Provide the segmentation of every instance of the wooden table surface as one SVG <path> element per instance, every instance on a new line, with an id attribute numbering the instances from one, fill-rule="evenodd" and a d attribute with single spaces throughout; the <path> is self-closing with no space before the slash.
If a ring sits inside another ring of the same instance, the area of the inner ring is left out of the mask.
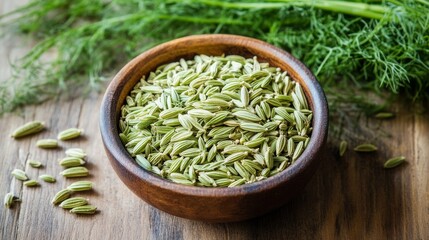
<path id="1" fill-rule="evenodd" d="M 429 114 L 420 114 L 410 111 L 409 107 L 397 104 L 391 109 L 397 113 L 397 117 L 388 121 L 382 121 L 370 119 L 361 121 L 362 128 L 354 128 L 346 135 L 351 147 L 363 142 L 372 141 L 380 147 L 376 154 L 358 154 L 349 149 L 342 159 L 337 154 L 338 139 L 331 138 L 325 154 L 319 158 L 322 164 L 302 194 L 283 207 L 259 218 L 237 223 L 211 224 L 178 218 L 157 210 L 136 197 L 118 178 L 106 158 L 98 129 L 99 108 L 103 92 L 93 94 L 88 97 L 69 100 L 61 98 L 35 106 L 30 106 L 0 117 L 0 196 L 12 192 L 23 200 L 11 209 L 0 207 L 0 239 L 184 239 L 413 239 L 429 239 Z M 100 211 L 95 216 L 76 216 L 50 203 L 54 194 L 76 180 L 67 180 L 59 175 L 62 170 L 56 160 L 65 156 L 64 150 L 71 147 L 81 147 L 88 152 L 88 166 L 92 176 L 83 179 L 94 181 L 95 191 L 77 195 L 87 197 Z M 0 80 L 7 79 L 10 74 L 9 62 L 24 54 L 34 44 L 29 40 L 6 34 L 0 41 Z M 39 150 L 35 144 L 38 138 L 56 137 L 58 132 L 69 127 L 85 128 L 85 136 L 79 140 L 61 143 L 61 148 L 57 150 Z M 48 129 L 41 133 L 18 141 L 8 137 L 12 130 L 21 124 L 33 120 L 45 121 Z M 41 182 L 41 186 L 33 188 L 25 187 L 9 173 L 16 168 L 25 170 L 31 178 L 36 178 L 41 174 L 48 173 L 57 177 L 57 182 L 53 184 Z M 382 165 L 385 160 L 396 155 L 406 155 L 407 164 L 391 170 L 383 169 Z M 0 0 L 0 14 L 15 8 L 23 1 L 12 1 Z M 39 159 L 45 167 L 37 169 L 28 166 L 28 159 Z M 364 126 L 378 126 L 379 130 L 375 130 Z"/>

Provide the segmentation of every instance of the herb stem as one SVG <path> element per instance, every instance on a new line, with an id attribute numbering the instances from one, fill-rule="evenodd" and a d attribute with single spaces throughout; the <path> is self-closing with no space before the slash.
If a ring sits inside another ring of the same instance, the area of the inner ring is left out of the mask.
<path id="1" fill-rule="evenodd" d="M 423 0 L 415 0 L 418 2 L 425 5 L 429 6 L 429 1 Z"/>
<path id="2" fill-rule="evenodd" d="M 335 1 L 323 0 L 315 1 L 303 0 L 299 1 L 287 0 L 278 0 L 274 2 L 264 2 L 260 3 L 246 2 L 226 2 L 206 0 L 193 0 L 193 2 L 201 3 L 207 5 L 226 8 L 251 9 L 277 9 L 290 6 L 311 7 L 319 8 L 320 9 L 334 12 L 347 14 L 361 17 L 377 19 L 382 19 L 385 13 L 389 12 L 389 8 L 384 6 L 372 4 L 352 2 Z"/>

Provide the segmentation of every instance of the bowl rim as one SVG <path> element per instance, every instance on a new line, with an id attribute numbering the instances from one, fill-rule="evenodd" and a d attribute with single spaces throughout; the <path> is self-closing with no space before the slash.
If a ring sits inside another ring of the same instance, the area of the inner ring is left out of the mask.
<path id="1" fill-rule="evenodd" d="M 250 194 L 256 194 L 262 188 L 266 190 L 272 189 L 285 182 L 294 180 L 307 168 L 315 161 L 319 161 L 317 154 L 319 153 L 326 141 L 328 128 L 328 107 L 326 98 L 322 88 L 313 74 L 304 64 L 287 52 L 263 41 L 253 38 L 229 34 L 205 34 L 203 35 L 193 35 L 176 39 L 156 46 L 140 54 L 129 62 L 118 72 L 110 83 L 103 98 L 100 110 L 100 131 L 105 149 L 121 167 L 125 168 L 129 173 L 158 188 L 183 194 L 198 197 L 221 196 L 238 197 Z M 283 60 L 300 75 L 305 83 L 309 93 L 305 94 L 312 99 L 313 113 L 313 117 L 311 138 L 307 147 L 298 159 L 291 165 L 281 172 L 264 180 L 238 186 L 231 188 L 226 188 L 189 186 L 172 182 L 146 170 L 139 166 L 126 150 L 119 137 L 118 124 L 118 120 L 116 114 L 119 94 L 123 91 L 123 85 L 120 83 L 125 80 L 129 70 L 134 68 L 144 59 L 148 56 L 154 54 L 174 45 L 192 42 L 203 42 L 208 40 L 214 43 L 232 44 L 237 40 L 242 43 L 251 44 L 252 47 L 262 49 L 263 52 L 267 52 Z"/>

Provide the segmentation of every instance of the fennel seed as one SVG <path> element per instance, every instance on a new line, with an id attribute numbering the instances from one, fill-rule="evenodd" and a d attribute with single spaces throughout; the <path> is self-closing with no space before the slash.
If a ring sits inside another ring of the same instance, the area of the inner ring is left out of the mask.
<path id="1" fill-rule="evenodd" d="M 366 144 L 361 144 L 355 147 L 354 150 L 354 151 L 359 152 L 372 152 L 377 151 L 378 148 L 374 145 L 373 144 L 365 143 Z"/>
<path id="2" fill-rule="evenodd" d="M 71 167 L 75 167 L 83 165 L 86 163 L 83 159 L 75 157 L 66 157 L 62 159 L 59 162 L 60 165 L 67 168 Z"/>
<path id="3" fill-rule="evenodd" d="M 46 174 L 42 174 L 44 175 L 40 175 L 39 178 L 46 182 L 51 183 L 55 183 L 56 181 L 56 180 L 53 176 Z"/>
<path id="4" fill-rule="evenodd" d="M 59 207 L 66 209 L 71 209 L 76 207 L 83 206 L 88 204 L 88 200 L 82 197 L 72 197 L 74 198 L 70 198 L 63 201 L 59 204 Z"/>
<path id="5" fill-rule="evenodd" d="M 348 143 L 344 140 L 343 139 L 340 143 L 339 148 L 339 155 L 342 156 L 344 155 L 347 149 L 348 145 Z"/>
<path id="6" fill-rule="evenodd" d="M 59 203 L 60 203 L 66 199 L 67 199 L 71 196 L 72 192 L 72 191 L 68 189 L 64 189 L 56 193 L 54 197 L 51 202 L 55 205 Z"/>
<path id="7" fill-rule="evenodd" d="M 87 168 L 83 167 L 73 167 L 66 169 L 59 173 L 62 175 L 67 178 L 82 177 L 88 176 L 89 174 L 89 172 Z"/>
<path id="8" fill-rule="evenodd" d="M 15 129 L 11 135 L 14 138 L 19 138 L 36 133 L 40 132 L 45 128 L 44 123 L 45 122 L 37 121 L 31 121 L 33 122 L 29 122 Z"/>
<path id="9" fill-rule="evenodd" d="M 89 181 L 77 181 L 68 186 L 67 189 L 74 192 L 81 191 L 88 191 L 92 189 L 93 183 Z"/>
<path id="10" fill-rule="evenodd" d="M 81 214 L 91 214 L 91 215 L 96 213 L 97 209 L 95 206 L 89 205 L 83 205 L 85 206 L 80 206 L 72 208 L 70 211 L 70 213 Z"/>
<path id="11" fill-rule="evenodd" d="M 29 165 L 34 168 L 38 168 L 42 167 L 42 163 L 39 161 L 34 160 L 30 159 L 31 160 L 28 160 Z"/>
<path id="12" fill-rule="evenodd" d="M 24 181 L 28 180 L 28 178 L 26 174 L 23 170 L 18 169 L 14 169 L 11 173 L 17 180 Z"/>
<path id="13" fill-rule="evenodd" d="M 309 143 L 311 138 L 313 116 L 301 84 L 294 81 L 284 72 L 265 63 L 260 63 L 256 57 L 247 59 L 240 56 L 216 56 L 196 55 L 193 60 L 180 59 L 179 61 L 158 66 L 156 70 L 147 76 L 143 76 L 126 98 L 120 112 L 119 127 L 120 131 L 119 136 L 125 148 L 140 167 L 169 180 L 180 184 L 209 187 L 231 187 L 263 180 L 284 170 L 299 158 Z"/>
<path id="14" fill-rule="evenodd" d="M 72 157 L 81 158 L 81 159 L 85 158 L 87 154 L 81 149 L 79 148 L 70 148 L 65 151 L 65 153 L 68 157 Z"/>
<path id="15" fill-rule="evenodd" d="M 24 182 L 23 184 L 28 187 L 34 187 L 39 185 L 39 183 L 35 180 L 34 179 L 25 181 Z"/>
<path id="16" fill-rule="evenodd" d="M 393 168 L 402 164 L 405 162 L 405 157 L 403 156 L 397 156 L 399 157 L 394 157 L 387 160 L 384 164 L 384 168 Z"/>
<path id="17" fill-rule="evenodd" d="M 389 119 L 395 117 L 395 114 L 394 113 L 386 112 L 379 112 L 381 113 L 377 113 L 374 117 L 378 119 Z"/>
<path id="18" fill-rule="evenodd" d="M 39 148 L 43 148 L 48 149 L 57 148 L 58 146 L 58 141 L 55 139 L 41 139 L 37 141 L 36 144 Z"/>
<path id="19" fill-rule="evenodd" d="M 6 194 L 4 198 L 4 205 L 6 208 L 10 208 L 12 207 L 14 202 L 18 202 L 21 201 L 18 197 L 14 196 L 14 194 L 10 192 Z"/>
<path id="20" fill-rule="evenodd" d="M 74 139 L 78 137 L 83 133 L 83 129 L 74 128 L 70 128 L 60 132 L 57 137 L 60 140 L 64 140 L 62 141 Z"/>

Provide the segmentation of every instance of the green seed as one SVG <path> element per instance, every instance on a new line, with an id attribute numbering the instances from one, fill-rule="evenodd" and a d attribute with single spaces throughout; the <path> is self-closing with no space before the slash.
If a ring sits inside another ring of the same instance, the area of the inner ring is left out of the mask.
<path id="1" fill-rule="evenodd" d="M 179 132 L 174 134 L 171 138 L 170 142 L 176 142 L 188 139 L 195 134 L 191 131 L 182 131 L 184 132 Z"/>
<path id="2" fill-rule="evenodd" d="M 46 182 L 51 183 L 57 182 L 56 181 L 56 180 L 53 176 L 45 174 L 41 175 L 40 174 L 39 178 Z"/>
<path id="3" fill-rule="evenodd" d="M 224 163 L 227 164 L 229 164 L 243 159 L 248 156 L 248 153 L 246 152 L 237 152 L 239 153 L 235 153 L 230 155 L 224 159 Z"/>
<path id="4" fill-rule="evenodd" d="M 136 155 L 143 152 L 144 151 L 147 144 L 151 142 L 152 138 L 150 135 L 149 137 L 145 137 L 140 140 L 134 147 L 132 150 L 132 152 L 135 156 Z"/>
<path id="5" fill-rule="evenodd" d="M 268 131 L 269 130 L 265 127 L 259 124 L 255 123 L 246 122 L 242 122 L 241 124 L 240 122 L 240 128 L 242 128 L 244 130 L 257 133 L 262 132 Z"/>
<path id="6" fill-rule="evenodd" d="M 144 92 L 149 93 L 162 93 L 163 91 L 163 90 L 160 86 L 156 86 L 152 85 L 150 86 L 143 86 L 139 88 Z"/>
<path id="7" fill-rule="evenodd" d="M 73 192 L 82 191 L 88 191 L 92 189 L 93 183 L 90 181 L 77 181 L 68 186 L 67 189 Z"/>
<path id="8" fill-rule="evenodd" d="M 138 155 L 136 155 L 136 161 L 140 166 L 149 171 L 153 170 L 152 169 L 152 167 L 150 163 L 144 156 L 145 155 L 140 154 Z"/>
<path id="9" fill-rule="evenodd" d="M 159 117 L 162 119 L 167 119 L 176 118 L 179 114 L 183 112 L 185 110 L 182 108 L 170 108 L 172 109 L 167 109 L 163 111 L 159 114 Z"/>
<path id="10" fill-rule="evenodd" d="M 289 140 L 288 138 L 287 145 L 287 150 L 288 154 L 287 154 L 288 156 L 292 156 L 295 150 L 295 144 L 292 138 L 290 138 Z"/>
<path id="11" fill-rule="evenodd" d="M 214 99 L 208 99 L 203 102 L 205 104 L 215 106 L 226 107 L 230 107 L 231 105 L 230 103 L 224 100 L 220 99 L 216 99 L 212 98 Z"/>
<path id="12" fill-rule="evenodd" d="M 38 161 L 34 160 L 30 160 L 32 159 L 28 160 L 29 165 L 34 168 L 40 168 L 42 165 L 42 163 Z"/>
<path id="13" fill-rule="evenodd" d="M 39 148 L 43 148 L 48 149 L 56 148 L 58 147 L 58 143 L 56 139 L 41 139 L 37 141 L 36 144 Z"/>
<path id="14" fill-rule="evenodd" d="M 264 168 L 261 172 L 261 176 L 263 176 L 268 177 L 270 174 L 270 169 L 268 168 Z"/>
<path id="15" fill-rule="evenodd" d="M 304 94 L 303 89 L 302 89 L 300 84 L 298 83 L 296 83 L 295 86 L 295 93 L 303 109 L 308 109 L 308 106 L 307 101 Z"/>
<path id="16" fill-rule="evenodd" d="M 39 185 L 37 181 L 35 180 L 27 180 L 26 182 L 25 180 L 23 184 L 28 187 L 32 187 L 37 186 Z"/>
<path id="17" fill-rule="evenodd" d="M 288 112 L 286 109 L 287 108 L 281 107 L 276 107 L 278 108 L 274 108 L 274 111 L 280 116 L 288 122 L 290 123 L 294 123 L 295 122 L 294 117 L 290 114 Z"/>
<path id="18" fill-rule="evenodd" d="M 191 117 L 198 118 L 205 118 L 203 119 L 214 117 L 215 115 L 215 114 L 209 111 L 202 109 L 192 109 L 188 111 L 188 113 Z"/>
<path id="19" fill-rule="evenodd" d="M 260 118 L 255 114 L 248 111 L 236 111 L 238 112 L 234 112 L 233 115 L 240 119 L 245 120 L 257 122 L 261 121 L 261 118 Z"/>
<path id="20" fill-rule="evenodd" d="M 379 112 L 381 113 L 377 113 L 374 117 L 378 119 L 387 119 L 395 117 L 395 114 L 394 113 L 386 112 Z"/>
<path id="21" fill-rule="evenodd" d="M 60 132 L 57 137 L 60 140 L 64 140 L 62 141 L 69 140 L 79 137 L 83 133 L 83 129 L 74 128 L 70 128 Z"/>
<path id="22" fill-rule="evenodd" d="M 257 162 L 251 160 L 245 159 L 241 161 L 242 164 L 245 168 L 247 166 L 254 169 L 258 171 L 262 171 L 262 169 L 263 169 L 261 164 Z"/>
<path id="23" fill-rule="evenodd" d="M 193 126 L 199 130 L 201 131 L 205 131 L 205 130 L 197 120 L 189 115 L 187 116 L 186 116 L 188 120 L 192 125 Z"/>
<path id="24" fill-rule="evenodd" d="M 71 213 L 80 214 L 95 214 L 97 209 L 97 208 L 91 205 L 85 205 L 83 206 L 75 207 L 70 210 Z"/>
<path id="25" fill-rule="evenodd" d="M 285 147 L 287 142 L 286 140 L 286 136 L 284 135 L 280 135 L 277 140 L 276 143 L 276 155 L 279 156 L 283 151 Z"/>
<path id="26" fill-rule="evenodd" d="M 235 163 L 233 164 L 234 168 L 240 176 L 247 180 L 251 179 L 250 178 L 250 173 L 248 172 L 247 171 L 241 164 L 242 163 L 237 162 L 233 162 Z"/>
<path id="27" fill-rule="evenodd" d="M 21 200 L 19 198 L 14 196 L 13 193 L 7 193 L 4 198 L 4 206 L 7 208 L 11 208 L 14 202 L 17 202 Z"/>
<path id="28" fill-rule="evenodd" d="M 88 204 L 88 200 L 82 197 L 72 197 L 74 198 L 70 198 L 63 201 L 59 204 L 59 207 L 66 209 L 71 209 L 76 207 L 83 206 Z"/>
<path id="29" fill-rule="evenodd" d="M 139 122 L 136 126 L 138 129 L 143 129 L 147 127 L 151 124 L 157 121 L 158 119 L 157 117 L 151 116 L 144 116 Z"/>
<path id="30" fill-rule="evenodd" d="M 60 165 L 67 168 L 70 167 L 75 167 L 83 165 L 86 163 L 83 159 L 74 157 L 66 157 L 62 159 L 59 162 Z"/>
<path id="31" fill-rule="evenodd" d="M 215 181 L 204 172 L 200 172 L 199 177 L 198 175 L 198 180 L 205 185 L 216 187 L 217 186 Z"/>
<path id="32" fill-rule="evenodd" d="M 14 138 L 19 138 L 36 133 L 37 133 L 41 131 L 45 128 L 44 123 L 39 121 L 31 121 L 33 122 L 29 122 L 15 129 L 11 135 Z"/>
<path id="33" fill-rule="evenodd" d="M 60 191 L 56 193 L 56 194 L 52 200 L 53 205 L 54 204 L 56 204 L 60 203 L 66 199 L 68 199 L 71 195 L 72 191 L 71 191 L 68 189 L 64 189 Z"/>
<path id="34" fill-rule="evenodd" d="M 264 166 L 265 164 L 265 159 L 263 155 L 261 154 L 254 154 L 253 156 L 256 162 L 257 162 L 261 165 Z"/>
<path id="35" fill-rule="evenodd" d="M 354 148 L 354 151 L 361 152 L 372 152 L 377 151 L 377 147 L 375 145 L 366 143 L 364 144 L 359 145 Z"/>
<path id="36" fill-rule="evenodd" d="M 157 165 L 163 160 L 165 155 L 162 153 L 157 153 L 149 155 L 149 159 L 148 157 L 149 162 L 153 165 Z M 154 170 L 153 168 L 152 170 Z"/>
<path id="37" fill-rule="evenodd" d="M 244 143 L 244 145 L 249 147 L 252 148 L 257 147 L 259 146 L 267 140 L 266 138 L 257 138 L 257 139 L 249 141 Z"/>
<path id="38" fill-rule="evenodd" d="M 187 176 L 183 174 L 179 173 L 176 173 L 174 172 L 170 174 L 169 175 L 168 177 L 172 179 L 178 179 L 185 180 L 189 180 Z"/>
<path id="39" fill-rule="evenodd" d="M 241 179 L 239 179 L 233 182 L 229 185 L 227 186 L 230 187 L 235 187 L 241 185 L 242 185 L 247 181 L 243 178 Z"/>
<path id="40" fill-rule="evenodd" d="M 244 107 L 247 107 L 249 105 L 249 101 L 250 97 L 248 90 L 245 86 L 242 86 L 240 94 L 240 99 Z"/>
<path id="41" fill-rule="evenodd" d="M 243 169 L 247 172 L 252 175 L 256 175 L 257 174 L 257 170 L 255 168 L 254 169 L 252 165 L 245 163 L 247 162 L 242 162 L 245 160 L 243 160 L 240 162 Z"/>
<path id="42" fill-rule="evenodd" d="M 294 142 L 306 141 L 307 139 L 307 137 L 304 137 L 302 136 L 297 135 L 295 136 L 290 137 L 292 138 Z"/>
<path id="43" fill-rule="evenodd" d="M 243 145 L 227 145 L 222 152 L 224 154 L 232 154 L 234 153 L 245 152 L 251 153 L 255 150 L 247 146 Z"/>
<path id="44" fill-rule="evenodd" d="M 165 134 L 172 130 L 174 130 L 174 128 L 169 126 L 152 126 L 152 131 L 156 134 Z"/>
<path id="45" fill-rule="evenodd" d="M 395 157 L 388 160 L 384 163 L 384 168 L 393 168 L 404 163 L 405 161 L 405 157 L 403 156 L 398 156 L 400 157 Z"/>
<path id="46" fill-rule="evenodd" d="M 205 172 L 206 175 L 211 178 L 216 179 L 227 178 L 229 177 L 227 173 L 220 171 L 208 171 L 210 172 Z"/>
<path id="47" fill-rule="evenodd" d="M 74 157 L 83 159 L 87 155 L 82 149 L 78 148 L 70 148 L 72 149 L 67 149 L 65 152 L 66 155 L 70 157 Z"/>
<path id="48" fill-rule="evenodd" d="M 190 148 L 185 150 L 180 153 L 180 156 L 187 157 L 195 157 L 201 154 L 201 150 L 198 148 Z"/>
<path id="49" fill-rule="evenodd" d="M 346 141 L 342 140 L 340 143 L 339 148 L 339 155 L 342 156 L 344 155 L 347 149 L 348 143 Z"/>
<path id="50" fill-rule="evenodd" d="M 175 133 L 175 132 L 176 131 L 172 130 L 170 131 L 163 136 L 160 141 L 160 145 L 166 145 L 170 142 L 172 137 Z"/>
<path id="51" fill-rule="evenodd" d="M 172 180 L 173 182 L 185 185 L 189 185 L 191 186 L 195 184 L 192 182 L 192 181 L 184 179 L 171 178 L 171 182 Z"/>
<path id="52" fill-rule="evenodd" d="M 89 172 L 87 168 L 83 167 L 73 167 L 66 169 L 63 171 L 59 173 L 65 177 L 69 178 L 76 177 L 81 177 L 88 176 L 89 174 Z"/>
<path id="53" fill-rule="evenodd" d="M 17 180 L 24 181 L 28 180 L 28 178 L 25 172 L 19 169 L 14 169 L 11 173 Z"/>
<path id="54" fill-rule="evenodd" d="M 179 170 L 181 166 L 182 162 L 185 159 L 183 158 L 177 158 L 179 159 L 172 160 L 172 162 L 170 166 L 170 169 L 168 171 L 169 173 L 173 173 Z M 188 157 L 187 159 L 189 159 Z"/>
<path id="55" fill-rule="evenodd" d="M 180 153 L 186 149 L 191 147 L 195 145 L 195 141 L 189 140 L 184 140 L 177 143 L 174 143 L 173 148 L 170 154 L 172 155 L 176 155 Z"/>
<path id="56" fill-rule="evenodd" d="M 298 159 L 299 155 L 300 156 L 304 149 L 304 142 L 299 142 L 296 147 L 292 157 L 292 160 L 293 162 Z"/>
<path id="57" fill-rule="evenodd" d="M 224 140 L 226 141 L 219 141 L 216 146 L 218 150 L 221 150 L 228 146 L 233 144 L 233 142 L 229 140 Z"/>
<path id="58" fill-rule="evenodd" d="M 185 128 L 189 130 L 192 130 L 193 126 L 189 118 L 189 116 L 185 115 L 178 114 L 178 119 L 181 125 Z"/>
<path id="59" fill-rule="evenodd" d="M 212 128 L 212 129 L 208 134 L 209 137 L 213 137 L 223 135 L 228 135 L 236 128 L 234 127 L 214 127 L 216 128 Z"/>
<path id="60" fill-rule="evenodd" d="M 270 169 L 272 168 L 274 164 L 273 157 L 273 153 L 271 148 L 268 148 L 268 149 L 264 151 L 264 157 L 265 165 Z"/>
<path id="61" fill-rule="evenodd" d="M 219 123 L 223 121 L 229 116 L 229 112 L 222 111 L 224 112 L 219 112 L 215 114 L 216 115 L 212 117 L 206 124 L 208 126 L 209 126 Z"/>

